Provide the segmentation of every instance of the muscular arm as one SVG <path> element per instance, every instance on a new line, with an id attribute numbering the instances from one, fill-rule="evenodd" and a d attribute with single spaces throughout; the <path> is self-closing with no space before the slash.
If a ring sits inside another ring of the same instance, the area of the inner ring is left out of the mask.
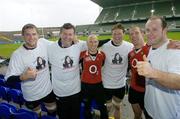
<path id="1" fill-rule="evenodd" d="M 169 45 L 168 43 L 167 49 L 180 49 L 180 41 L 178 40 L 170 40 Z"/>
<path id="2" fill-rule="evenodd" d="M 143 56 L 144 60 L 145 61 L 141 61 L 137 63 L 137 68 L 138 74 L 146 77 L 156 81 L 160 84 L 168 88 L 179 90 L 180 90 L 180 74 L 173 73 L 161 71 L 152 67 L 151 65 L 145 57 L 146 56 Z"/>
<path id="3" fill-rule="evenodd" d="M 150 78 L 151 76 L 152 80 L 154 80 L 158 82 L 160 84 L 168 88 L 179 90 L 180 90 L 180 75 L 178 74 L 173 73 L 165 72 L 155 69 L 153 69 Z"/>

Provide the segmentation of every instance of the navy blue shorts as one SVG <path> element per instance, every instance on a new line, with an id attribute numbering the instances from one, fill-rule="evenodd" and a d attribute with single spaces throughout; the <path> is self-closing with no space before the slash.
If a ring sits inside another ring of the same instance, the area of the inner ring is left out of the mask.
<path id="1" fill-rule="evenodd" d="M 111 100 L 113 96 L 114 96 L 122 100 L 124 98 L 125 92 L 125 85 L 124 87 L 116 89 L 110 89 L 104 88 L 105 90 L 106 101 L 107 101 Z"/>
<path id="2" fill-rule="evenodd" d="M 128 101 L 132 104 L 139 104 L 142 110 L 144 109 L 144 97 L 145 93 L 143 92 L 139 92 L 130 87 L 129 90 Z"/>
<path id="3" fill-rule="evenodd" d="M 37 107 L 41 104 L 41 102 L 47 103 L 51 103 L 56 102 L 55 96 L 53 92 L 52 90 L 52 92 L 43 98 L 39 100 L 33 101 L 26 101 L 25 103 L 26 107 L 32 110 Z"/>

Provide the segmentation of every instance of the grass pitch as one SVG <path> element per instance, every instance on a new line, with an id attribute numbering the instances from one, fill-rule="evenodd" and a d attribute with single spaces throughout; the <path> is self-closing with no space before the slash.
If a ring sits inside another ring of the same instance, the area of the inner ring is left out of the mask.
<path id="1" fill-rule="evenodd" d="M 0 56 L 7 58 L 9 58 L 14 50 L 15 50 L 22 44 L 0 44 Z M 168 35 L 168 37 L 174 40 L 180 40 L 180 32 L 169 32 Z M 100 40 L 107 39 L 111 38 L 111 35 L 106 35 L 104 36 L 98 36 L 99 41 Z M 87 38 L 87 36 L 79 36 L 78 38 L 82 40 L 86 40 Z M 125 40 L 129 41 L 129 37 L 130 36 L 126 35 L 124 37 Z M 55 39 L 54 37 L 53 39 L 49 39 L 54 41 L 58 39 L 58 38 Z"/>

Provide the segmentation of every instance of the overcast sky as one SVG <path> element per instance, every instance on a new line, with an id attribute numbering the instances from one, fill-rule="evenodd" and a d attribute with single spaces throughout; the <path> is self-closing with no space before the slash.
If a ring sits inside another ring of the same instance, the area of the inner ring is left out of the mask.
<path id="1" fill-rule="evenodd" d="M 39 27 L 50 27 L 50 26 L 54 27 L 58 27 L 63 25 L 63 23 L 71 22 L 75 25 L 92 24 L 96 19 L 99 14 L 100 9 L 98 5 L 89 0 L 0 0 L 0 6 L 1 4 L 0 11 L 0 31 L 4 31 L 21 30 L 21 29 L 23 25 L 28 23 L 32 23 Z"/>

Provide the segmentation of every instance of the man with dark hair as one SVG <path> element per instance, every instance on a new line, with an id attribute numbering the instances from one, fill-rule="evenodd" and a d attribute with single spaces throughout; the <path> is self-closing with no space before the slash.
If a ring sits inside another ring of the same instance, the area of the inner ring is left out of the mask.
<path id="1" fill-rule="evenodd" d="M 41 102 L 44 102 L 46 108 L 47 108 L 49 116 L 50 115 L 56 115 L 56 102 L 54 94 L 52 91 L 52 87 L 50 79 L 50 75 L 48 63 L 47 51 L 47 47 L 50 43 L 50 42 L 44 39 L 39 39 L 38 34 L 37 28 L 35 25 L 31 24 L 26 24 L 22 29 L 22 36 L 24 37 L 25 43 L 21 46 L 15 51 L 13 53 L 11 57 L 7 72 L 5 78 L 7 81 L 7 83 L 12 84 L 16 82 L 21 82 L 21 87 L 24 99 L 26 100 L 26 107 L 38 113 L 40 117 L 41 115 Z M 40 66 L 42 64 L 45 66 Z"/>
<path id="2" fill-rule="evenodd" d="M 128 53 L 132 50 L 133 46 L 132 44 L 128 42 L 123 40 L 124 32 L 125 31 L 123 26 L 119 23 L 112 27 L 112 40 L 111 40 L 102 46 L 102 50 L 105 54 L 106 56 L 105 63 L 103 68 L 102 75 L 103 85 L 105 89 L 106 99 L 106 105 L 109 112 L 109 116 L 112 116 L 116 118 L 114 119 L 120 119 L 120 112 L 121 102 L 125 94 L 126 76 L 128 64 Z M 115 56 L 115 61 L 114 59 Z"/>
<path id="3" fill-rule="evenodd" d="M 141 28 L 136 26 L 132 26 L 129 31 L 129 33 L 130 41 L 133 43 L 134 47 L 131 51 L 128 56 L 129 62 L 129 68 L 131 72 L 130 79 L 130 85 L 128 99 L 131 104 L 134 114 L 134 119 L 141 119 L 142 117 L 142 113 L 144 110 L 144 103 L 145 85 L 145 77 L 143 76 L 138 75 L 137 69 L 136 66 L 138 61 L 143 61 L 143 55 L 148 55 L 150 45 L 149 47 L 144 41 L 144 32 Z M 143 113 L 147 116 L 149 116 L 145 114 L 147 113 Z"/>
<path id="4" fill-rule="evenodd" d="M 70 119 L 74 118 L 75 119 L 79 119 L 80 117 L 80 105 L 81 99 L 80 92 L 81 88 L 80 83 L 80 78 L 79 59 L 81 51 L 83 51 L 87 49 L 87 45 L 85 41 L 81 41 L 73 42 L 77 40 L 75 33 L 75 27 L 70 23 L 66 23 L 61 27 L 60 32 L 60 39 L 49 47 L 48 52 L 49 62 L 51 63 L 52 73 L 52 80 L 53 90 L 57 98 L 58 112 L 59 118 L 64 119 Z M 65 64 L 67 57 L 67 56 L 71 59 L 70 64 L 67 68 Z M 100 46 L 110 40 L 106 40 L 101 42 L 98 46 Z"/>
<path id="5" fill-rule="evenodd" d="M 180 62 L 180 55 L 179 50 L 171 49 L 167 49 L 170 39 L 167 38 L 167 25 L 165 21 L 165 20 L 160 17 L 156 16 L 151 16 L 153 17 L 149 18 L 145 26 L 146 30 L 146 34 L 148 39 L 148 44 L 150 44 L 151 45 L 149 53 L 147 57 L 144 54 L 143 59 L 145 61 L 139 61 L 137 64 L 137 68 L 138 74 L 146 77 L 146 81 L 145 102 L 145 108 L 150 116 L 154 119 L 179 119 L 180 117 L 180 65 L 179 60 Z"/>
<path id="6" fill-rule="evenodd" d="M 81 90 L 80 83 L 80 75 L 79 62 L 80 52 L 86 49 L 87 46 L 85 41 L 80 41 L 75 44 L 74 42 L 75 36 L 75 28 L 72 24 L 68 23 L 66 23 L 61 27 L 60 32 L 60 39 L 49 47 L 48 52 L 49 62 L 51 63 L 52 75 L 52 80 L 53 90 L 56 96 L 58 109 L 58 115 L 60 119 L 80 119 L 80 105 L 81 101 L 80 90 Z M 66 63 L 67 55 L 71 60 L 72 65 L 65 65 Z"/>

